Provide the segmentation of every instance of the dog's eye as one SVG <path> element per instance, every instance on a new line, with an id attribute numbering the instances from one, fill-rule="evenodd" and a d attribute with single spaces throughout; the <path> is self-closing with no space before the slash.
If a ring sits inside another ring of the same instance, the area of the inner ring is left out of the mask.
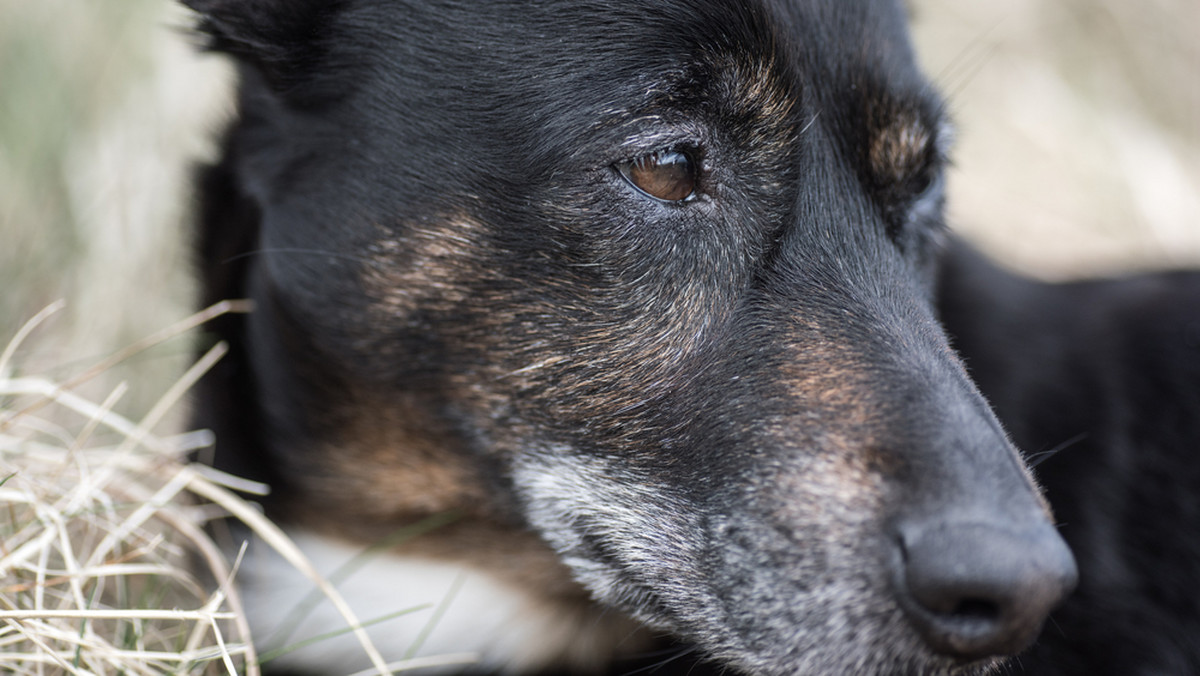
<path id="1" fill-rule="evenodd" d="M 909 180 L 909 186 L 911 193 L 919 198 L 924 197 L 933 191 L 940 178 L 938 167 L 931 165 L 924 167 L 915 175 Z"/>
<path id="2" fill-rule="evenodd" d="M 652 153 L 634 160 L 618 163 L 616 167 L 627 181 L 643 193 L 653 198 L 666 202 L 682 202 L 695 196 L 697 180 L 696 164 L 687 152 L 680 150 L 666 150 Z"/>

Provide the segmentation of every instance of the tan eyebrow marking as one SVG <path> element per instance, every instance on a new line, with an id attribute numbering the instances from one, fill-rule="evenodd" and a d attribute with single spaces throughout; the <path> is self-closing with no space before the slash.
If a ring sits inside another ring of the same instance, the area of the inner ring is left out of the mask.
<path id="1" fill-rule="evenodd" d="M 935 133 L 913 110 L 889 110 L 885 120 L 878 120 L 873 127 L 873 136 L 869 151 L 869 159 L 871 170 L 876 178 L 882 183 L 898 183 L 910 179 L 922 169 L 927 161 L 935 140 Z"/>

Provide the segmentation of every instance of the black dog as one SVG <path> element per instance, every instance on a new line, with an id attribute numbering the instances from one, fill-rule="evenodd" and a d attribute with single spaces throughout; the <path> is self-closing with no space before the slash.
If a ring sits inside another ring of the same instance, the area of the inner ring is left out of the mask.
<path id="1" fill-rule="evenodd" d="M 416 2 L 373 0 L 191 0 L 214 47 L 240 63 L 239 117 L 226 136 L 224 158 L 202 176 L 201 258 L 207 299 L 253 297 L 258 311 L 215 327 L 234 349 L 201 394 L 201 422 L 218 432 L 217 466 L 270 483 L 268 510 L 327 569 L 403 526 L 446 513 L 451 521 L 372 561 L 345 586 L 364 621 L 428 600 L 440 619 L 399 617 L 371 628 L 386 657 L 469 650 L 484 670 L 619 670 L 665 637 L 696 649 L 668 664 L 688 672 L 699 658 L 748 674 L 982 674 L 1028 645 L 1076 580 L 1075 566 L 1026 467 L 950 345 L 961 351 L 1023 448 L 1037 452 L 1084 433 L 1085 441 L 1043 465 L 1084 562 L 1081 598 L 1051 633 L 1079 652 L 1052 659 L 1046 673 L 1099 673 L 1119 662 L 1087 645 L 1099 639 L 1132 664 L 1179 670 L 1195 658 L 1196 605 L 1179 588 L 1195 582 L 1193 542 L 1156 503 L 1168 498 L 1158 474 L 1179 472 L 1177 461 L 1146 462 L 1138 479 L 1145 501 L 1118 511 L 1133 449 L 1167 453 L 1200 436 L 1181 406 L 1197 407 L 1196 278 L 1075 287 L 1043 287 L 995 271 L 947 238 L 940 208 L 946 135 L 941 103 L 915 68 L 898 4 L 881 1 Z M 254 555 L 243 578 L 252 624 L 264 642 L 303 590 L 265 555 Z M 284 666 L 329 672 L 355 669 L 353 641 L 341 637 L 289 655 Z M 298 639 L 337 629 L 339 621 L 320 611 L 296 615 Z M 1167 560 L 1175 576 L 1152 573 Z"/>

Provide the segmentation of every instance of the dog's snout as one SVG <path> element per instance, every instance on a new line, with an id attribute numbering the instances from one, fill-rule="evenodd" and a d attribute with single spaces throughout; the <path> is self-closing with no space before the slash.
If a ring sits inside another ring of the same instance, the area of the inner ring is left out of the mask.
<path id="1" fill-rule="evenodd" d="M 929 647 L 936 652 L 966 660 L 1013 654 L 1028 646 L 1036 637 L 1049 612 L 1072 591 L 1078 578 L 1074 559 L 1064 541 L 1048 523 L 1017 531 L 997 524 L 944 522 L 901 528 L 895 560 L 897 592 L 905 612 Z"/>

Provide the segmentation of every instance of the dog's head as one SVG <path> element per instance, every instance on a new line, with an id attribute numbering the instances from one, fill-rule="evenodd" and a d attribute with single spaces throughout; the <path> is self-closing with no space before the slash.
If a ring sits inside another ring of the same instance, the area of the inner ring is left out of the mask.
<path id="1" fill-rule="evenodd" d="M 900 7 L 891 1 L 481 2 L 193 0 L 217 46 L 242 58 L 241 121 L 230 135 L 228 163 L 257 220 L 231 294 L 251 294 L 260 308 L 238 335 L 256 383 L 257 428 L 287 513 L 315 521 L 342 518 L 362 526 L 445 509 L 540 535 L 595 599 L 696 643 L 710 654 L 749 673 L 968 673 L 1028 644 L 1048 611 L 1073 584 L 1074 566 L 1021 462 L 948 344 L 931 306 L 947 136 L 941 103 L 915 69 Z"/>

